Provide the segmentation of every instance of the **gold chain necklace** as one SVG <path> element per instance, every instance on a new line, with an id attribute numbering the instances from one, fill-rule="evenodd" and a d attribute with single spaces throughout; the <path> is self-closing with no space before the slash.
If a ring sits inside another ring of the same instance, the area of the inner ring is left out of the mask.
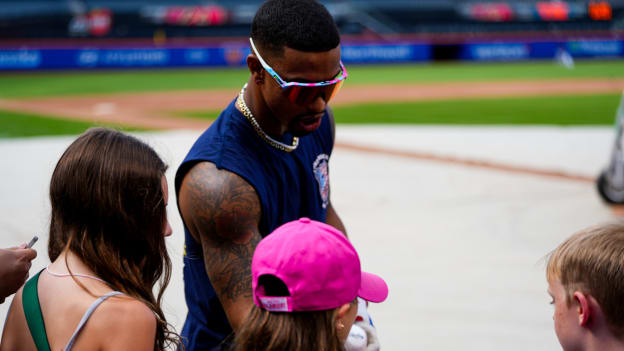
<path id="1" fill-rule="evenodd" d="M 278 141 L 272 138 L 264 132 L 260 126 L 250 110 L 246 104 L 244 100 L 244 93 L 246 89 L 247 85 L 246 83 L 241 90 L 237 99 L 236 105 L 251 124 L 254 129 L 261 138 L 267 143 L 273 147 L 286 152 L 290 152 L 294 151 L 297 147 L 299 142 L 299 137 L 294 136 L 292 140 L 292 145 L 288 145 Z"/>

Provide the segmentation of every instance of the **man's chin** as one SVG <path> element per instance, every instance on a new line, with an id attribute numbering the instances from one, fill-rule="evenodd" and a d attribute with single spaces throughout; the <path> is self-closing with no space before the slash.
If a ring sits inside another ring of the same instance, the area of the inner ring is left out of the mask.
<path id="1" fill-rule="evenodd" d="M 292 129 L 288 131 L 294 136 L 299 137 L 304 137 L 308 135 L 314 131 L 301 130 L 297 129 Z"/>

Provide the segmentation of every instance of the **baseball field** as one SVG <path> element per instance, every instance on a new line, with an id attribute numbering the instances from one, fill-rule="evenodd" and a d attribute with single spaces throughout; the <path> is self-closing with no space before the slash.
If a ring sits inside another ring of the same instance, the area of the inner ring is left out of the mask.
<path id="1" fill-rule="evenodd" d="M 369 308 L 380 335 L 382 350 L 489 350 L 494 351 L 561 350 L 554 333 L 544 271 L 544 257 L 561 241 L 578 229 L 617 217 L 612 208 L 602 203 L 595 190 L 594 178 L 608 162 L 613 140 L 613 122 L 624 85 L 624 61 L 583 61 L 570 70 L 551 62 L 493 64 L 444 64 L 347 67 L 350 77 L 333 104 L 338 124 L 335 148 L 330 162 L 332 203 L 345 223 L 352 242 L 360 254 L 364 269 L 384 276 L 391 290 L 387 302 Z M 245 69 L 211 70 L 191 70 L 13 73 L 0 75 L 0 158 L 4 161 L 0 177 L 0 248 L 28 241 L 35 234 L 40 236 L 31 274 L 49 264 L 46 249 L 49 220 L 48 186 L 55 163 L 76 134 L 93 125 L 110 125 L 127 129 L 154 147 L 169 165 L 167 176 L 172 199 L 175 170 L 198 135 L 236 94 L 247 77 Z M 163 307 L 169 321 L 180 331 L 186 312 L 182 279 L 183 226 L 174 200 L 169 202 L 168 214 L 174 234 L 166 240 L 174 268 Z M 0 320 L 4 319 L 10 300 L 0 305 Z"/>
<path id="2" fill-rule="evenodd" d="M 587 61 L 577 63 L 573 70 L 550 62 L 492 64 L 453 64 L 366 66 L 349 67 L 349 79 L 333 104 L 338 123 L 365 124 L 409 124 L 514 125 L 610 125 L 624 85 L 624 63 L 620 61 Z M 246 69 L 205 69 L 201 70 L 173 70 L 13 73 L 0 76 L 0 136 L 5 137 L 68 134 L 75 134 L 96 123 L 134 129 L 151 129 L 204 128 L 235 95 L 247 76 Z"/>

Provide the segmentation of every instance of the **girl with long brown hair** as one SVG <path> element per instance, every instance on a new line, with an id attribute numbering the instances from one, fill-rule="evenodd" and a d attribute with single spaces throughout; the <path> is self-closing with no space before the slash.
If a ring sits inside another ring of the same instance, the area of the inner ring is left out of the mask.
<path id="1" fill-rule="evenodd" d="M 162 297 L 171 275 L 171 263 L 165 246 L 165 237 L 171 234 L 166 211 L 168 191 L 165 173 L 167 167 L 154 150 L 134 137 L 110 129 L 96 128 L 85 132 L 70 145 L 58 161 L 50 183 L 51 215 L 48 250 L 52 263 L 28 281 L 13 300 L 4 330 L 0 350 L 94 349 L 103 350 L 162 350 L 173 343 L 177 344 L 177 336 L 167 324 L 161 307 Z M 156 295 L 152 289 L 159 281 L 161 286 Z"/>
<path id="2" fill-rule="evenodd" d="M 358 297 L 370 302 L 382 302 L 387 298 L 388 288 L 383 279 L 373 274 L 362 272 L 357 252 L 342 233 L 329 225 L 305 218 L 282 225 L 261 241 L 256 248 L 252 261 L 252 283 L 254 303 L 245 323 L 235 336 L 233 350 L 238 351 L 285 351 L 289 350 L 306 351 L 342 351 L 350 329 L 356 318 Z"/>

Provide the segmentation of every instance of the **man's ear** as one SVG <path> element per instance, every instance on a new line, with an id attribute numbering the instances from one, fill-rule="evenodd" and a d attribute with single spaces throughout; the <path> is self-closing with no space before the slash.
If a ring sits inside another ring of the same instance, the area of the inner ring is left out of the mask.
<path id="1" fill-rule="evenodd" d="M 249 54 L 246 61 L 249 70 L 251 74 L 252 81 L 258 84 L 262 84 L 264 81 L 264 70 L 258 58 L 253 54 Z"/>
<path id="2" fill-rule="evenodd" d="M 589 302 L 590 297 L 579 291 L 575 291 L 573 295 L 573 299 L 575 300 L 576 304 L 578 321 L 580 326 L 587 326 L 589 322 L 592 315 L 592 307 L 590 301 Z"/>

